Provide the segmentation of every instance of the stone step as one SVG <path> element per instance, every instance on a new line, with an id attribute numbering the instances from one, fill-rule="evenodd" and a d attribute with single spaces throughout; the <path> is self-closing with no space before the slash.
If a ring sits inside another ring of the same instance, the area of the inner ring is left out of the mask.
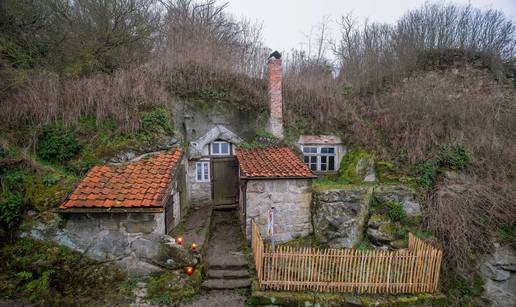
<path id="1" fill-rule="evenodd" d="M 209 269 L 207 272 L 207 277 L 210 279 L 231 279 L 248 278 L 249 274 L 248 270 L 240 269 L 242 270 L 215 270 Z"/>
<path id="2" fill-rule="evenodd" d="M 251 284 L 250 280 L 247 278 L 244 278 L 240 279 L 209 279 L 204 281 L 201 285 L 203 288 L 215 290 L 231 289 L 242 288 L 249 288 Z"/>
<path id="3" fill-rule="evenodd" d="M 223 263 L 219 263 L 209 264 L 208 269 L 209 270 L 225 270 L 229 271 L 229 270 L 233 271 L 246 270 L 248 269 L 248 265 L 247 262 L 235 262 L 231 264 Z"/>
<path id="4" fill-rule="evenodd" d="M 215 210 L 219 210 L 221 211 L 228 210 L 232 210 L 237 208 L 238 206 L 238 204 L 236 203 L 234 204 L 230 204 L 216 205 L 212 208 Z"/>

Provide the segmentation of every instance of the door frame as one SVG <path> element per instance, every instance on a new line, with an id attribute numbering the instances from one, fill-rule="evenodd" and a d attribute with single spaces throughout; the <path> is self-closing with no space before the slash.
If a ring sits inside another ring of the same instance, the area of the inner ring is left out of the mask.
<path id="1" fill-rule="evenodd" d="M 239 174 L 237 174 L 236 195 L 235 201 L 225 202 L 215 204 L 215 192 L 214 173 L 215 175 L 214 168 L 215 162 L 233 161 L 237 160 L 236 156 L 232 155 L 230 156 L 210 156 L 211 163 L 210 164 L 210 172 L 211 192 L 211 196 L 213 204 L 218 205 L 237 203 L 240 195 L 239 187 L 240 177 L 239 179 Z"/>

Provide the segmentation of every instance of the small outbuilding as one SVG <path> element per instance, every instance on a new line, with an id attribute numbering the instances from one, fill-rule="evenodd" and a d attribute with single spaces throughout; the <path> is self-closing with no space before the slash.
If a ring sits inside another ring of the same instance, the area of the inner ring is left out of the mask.
<path id="1" fill-rule="evenodd" d="M 239 204 L 242 223 L 247 239 L 251 239 L 251 219 L 255 221 L 265 237 L 268 222 L 267 211 L 272 208 L 274 209 L 274 232 L 275 240 L 282 242 L 289 241 L 296 237 L 309 235 L 312 231 L 310 207 L 312 196 L 312 179 L 317 177 L 289 147 L 265 147 L 263 148 L 252 149 L 236 148 L 236 156 L 239 164 L 240 194 Z"/>
<path id="2" fill-rule="evenodd" d="M 144 233 L 167 234 L 180 222 L 182 212 L 187 204 L 182 204 L 181 200 L 185 198 L 184 194 L 185 190 L 183 151 L 180 147 L 166 152 L 145 155 L 136 160 L 123 164 L 104 166 L 95 166 L 87 173 L 85 177 L 59 208 L 59 212 L 65 214 L 68 221 L 75 224 L 79 227 L 88 227 L 92 235 L 108 230 L 109 232 L 117 231 L 126 236 L 135 233 Z"/>
<path id="3" fill-rule="evenodd" d="M 335 173 L 338 171 L 340 163 L 346 152 L 346 150 L 340 137 L 333 135 L 303 135 L 299 137 L 297 144 L 303 155 L 303 162 L 315 173 L 321 175 Z"/>

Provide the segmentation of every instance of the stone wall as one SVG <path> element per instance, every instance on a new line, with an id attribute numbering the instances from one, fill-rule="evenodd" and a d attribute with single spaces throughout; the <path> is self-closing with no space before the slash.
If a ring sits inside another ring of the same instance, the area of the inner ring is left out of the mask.
<path id="1" fill-rule="evenodd" d="M 197 182 L 196 177 L 196 164 L 197 160 L 190 160 L 188 164 L 187 180 L 189 184 L 188 194 L 189 196 L 189 203 L 194 205 L 203 204 L 208 204 L 212 202 L 211 182 Z"/>
<path id="2" fill-rule="evenodd" d="M 102 262 L 112 262 L 133 277 L 141 277 L 160 272 L 165 268 L 174 269 L 180 268 L 197 260 L 181 247 L 174 244 L 172 238 L 164 234 L 165 230 L 164 213 L 79 213 L 77 214 L 67 214 L 55 219 L 51 222 L 41 223 L 32 228 L 28 234 L 35 239 L 53 241 L 80 252 L 93 259 Z"/>
<path id="3" fill-rule="evenodd" d="M 245 191 L 246 235 L 249 241 L 251 238 L 251 219 L 254 219 L 261 231 L 264 238 L 267 226 L 267 210 L 272 207 L 275 207 L 274 224 L 275 237 L 278 242 L 285 242 L 293 239 L 299 236 L 306 236 L 312 232 L 310 207 L 312 195 L 311 192 L 311 180 L 307 179 L 277 179 L 275 180 L 248 180 Z"/>

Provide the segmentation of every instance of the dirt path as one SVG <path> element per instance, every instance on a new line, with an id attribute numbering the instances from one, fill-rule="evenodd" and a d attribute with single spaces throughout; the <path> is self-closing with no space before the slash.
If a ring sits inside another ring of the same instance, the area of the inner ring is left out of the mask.
<path id="1" fill-rule="evenodd" d="M 213 227 L 212 234 L 209 240 L 206 258 L 209 267 L 220 266 L 218 267 L 230 266 L 247 265 L 247 260 L 243 254 L 244 239 L 236 213 L 233 209 L 229 211 L 213 211 L 212 222 Z"/>

